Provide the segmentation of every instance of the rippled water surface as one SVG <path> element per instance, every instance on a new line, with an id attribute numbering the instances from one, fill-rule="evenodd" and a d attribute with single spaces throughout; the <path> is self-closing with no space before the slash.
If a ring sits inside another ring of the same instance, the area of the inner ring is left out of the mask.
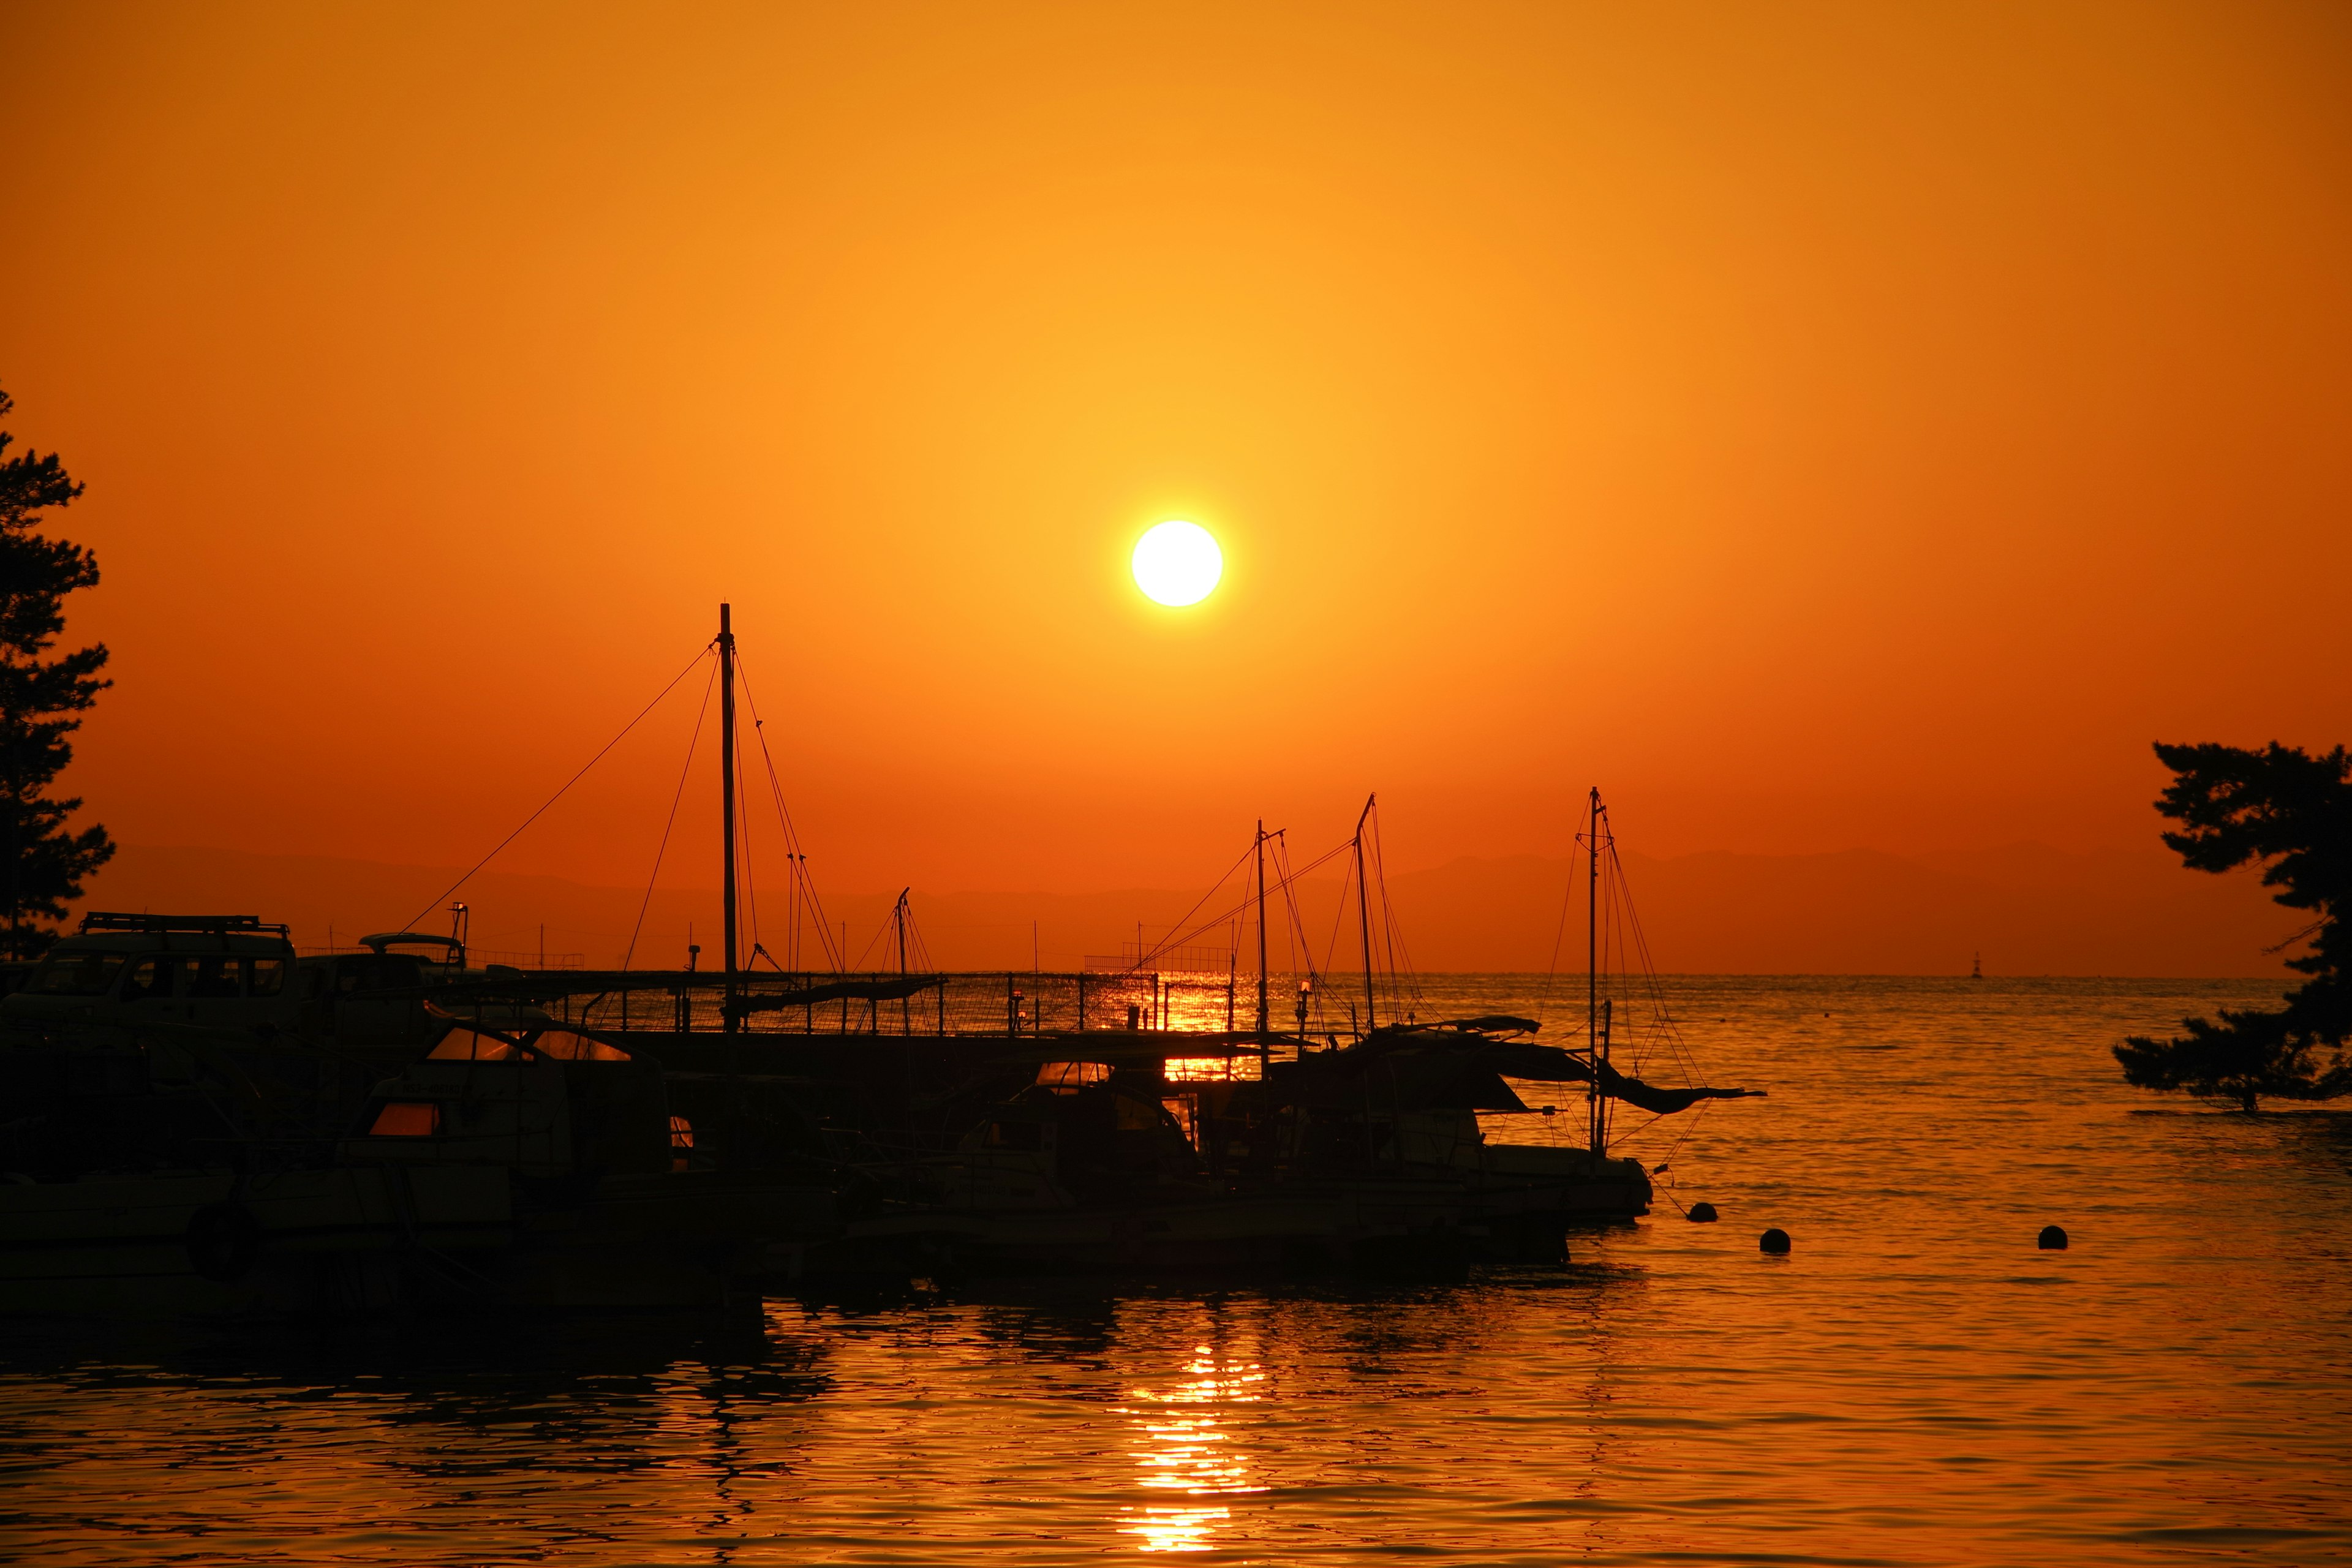
<path id="1" fill-rule="evenodd" d="M 371 1325 L 267 1334 L 14 1324 L 0 1352 L 0 1554 L 17 1562 L 708 1563 L 1067 1561 L 1186 1550 L 1239 1562 L 1817 1563 L 2318 1563 L 2352 1559 L 2352 1114 L 2213 1112 L 2125 1089 L 2106 1052 L 2115 1039 L 2261 990 L 2236 984 L 1669 981 L 1706 1077 L 1771 1090 L 1648 1130 L 1634 1146 L 1683 1201 L 1712 1200 L 1723 1223 L 1689 1225 L 1666 1202 L 1643 1224 L 1574 1240 L 1571 1266 L 1417 1289 L 1007 1288 L 858 1303 L 772 1302 L 763 1323 Z M 1430 1011 L 1513 1001 L 1501 980 L 1454 982 Z M 2074 1235 L 2069 1251 L 2037 1252 L 2035 1231 L 2054 1219 Z M 1793 1234 L 1790 1257 L 1759 1255 L 1765 1225 Z"/>

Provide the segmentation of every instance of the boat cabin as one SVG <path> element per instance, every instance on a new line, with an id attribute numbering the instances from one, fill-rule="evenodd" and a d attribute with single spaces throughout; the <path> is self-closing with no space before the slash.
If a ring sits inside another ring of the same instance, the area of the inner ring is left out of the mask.
<path id="1" fill-rule="evenodd" d="M 289 983 L 296 957 L 287 926 L 264 922 L 255 916 L 177 916 L 93 911 L 85 916 L 76 932 L 59 939 L 11 994 L 0 998 L 0 1018 L 18 1025 L 74 1020 L 112 1023 L 170 1022 L 236 1026 L 290 1021 L 296 999 Z"/>
<path id="2" fill-rule="evenodd" d="M 422 1058 L 375 1086 L 341 1153 L 345 1161 L 409 1164 L 499 1163 L 527 1176 L 558 1176 L 587 1172 L 663 1172 L 688 1168 L 694 1152 L 693 1129 L 668 1112 L 660 1065 L 595 1033 L 548 1022 L 505 1029 L 436 1011 L 440 1035 Z"/>

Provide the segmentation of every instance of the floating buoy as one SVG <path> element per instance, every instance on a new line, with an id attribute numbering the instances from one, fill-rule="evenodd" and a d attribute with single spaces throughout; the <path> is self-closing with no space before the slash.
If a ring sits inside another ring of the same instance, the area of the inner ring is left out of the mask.
<path id="1" fill-rule="evenodd" d="M 2037 1241 L 2037 1248 L 2044 1250 L 2063 1250 L 2069 1247 L 2069 1237 L 2062 1226 L 2053 1224 L 2045 1226 L 2040 1231 Z"/>
<path id="2" fill-rule="evenodd" d="M 1693 1205 L 1687 1212 L 1686 1218 L 1693 1223 L 1713 1223 L 1718 1219 L 1717 1211 L 1711 1204 L 1702 1201 Z"/>
<path id="3" fill-rule="evenodd" d="M 1791 1246 L 1790 1238 L 1785 1231 L 1778 1227 L 1771 1227 L 1763 1232 L 1759 1239 L 1759 1249 L 1766 1254 L 1782 1255 L 1790 1252 Z"/>

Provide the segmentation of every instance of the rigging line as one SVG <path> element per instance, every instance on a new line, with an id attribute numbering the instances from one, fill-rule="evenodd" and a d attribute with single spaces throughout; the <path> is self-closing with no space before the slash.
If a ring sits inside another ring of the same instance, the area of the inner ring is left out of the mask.
<path id="1" fill-rule="evenodd" d="M 761 933 L 752 850 L 751 822 L 747 793 L 744 787 L 741 748 L 738 745 L 733 762 L 735 773 L 735 808 L 739 820 L 742 857 L 741 888 L 747 899 L 752 943 L 758 947 Z M 759 721 L 754 715 L 755 731 Z"/>
<path id="2" fill-rule="evenodd" d="M 1377 797 L 1368 804 L 1364 825 L 1370 834 L 1364 845 L 1365 885 L 1361 893 L 1369 901 L 1374 883 L 1380 883 L 1382 896 L 1380 925 L 1373 929 L 1368 902 L 1363 927 L 1368 931 L 1377 929 L 1379 943 L 1375 951 L 1385 961 L 1386 968 L 1383 972 L 1392 1012 L 1401 994 L 1392 946 L 1389 942 L 1388 913 L 1385 905 L 1385 887 L 1380 876 Z M 1367 968 L 1378 968 L 1377 963 L 1368 963 Z"/>
<path id="3" fill-rule="evenodd" d="M 710 696 L 715 687 L 718 670 L 714 665 L 698 716 L 678 784 L 667 816 L 654 866 L 622 966 L 624 972 L 629 970 L 664 858 L 667 844 L 698 745 L 698 737 L 708 714 Z"/>
<path id="4" fill-rule="evenodd" d="M 1622 1147 L 1642 1135 L 1663 1120 L 1664 1113 L 1652 1113 L 1644 1121 L 1628 1132 L 1612 1133 L 1611 1143 L 1612 1150 Z"/>
<path id="5" fill-rule="evenodd" d="M 1714 1102 L 1703 1100 L 1694 1107 L 1690 1121 L 1680 1127 L 1678 1135 L 1652 1167 L 1668 1164 L 1696 1130 L 1702 1118 Z"/>
<path id="6" fill-rule="evenodd" d="M 1623 885 L 1626 917 L 1640 956 L 1657 1027 L 1687 1074 L 1696 1077 L 1696 1062 L 1667 1005 L 1663 985 L 1631 889 L 1630 879 L 1624 878 L 1621 863 L 1618 874 Z"/>
<path id="7" fill-rule="evenodd" d="M 1247 910 L 1255 900 L 1255 894 L 1250 894 L 1241 903 L 1184 932 L 1181 938 L 1173 934 L 1175 928 L 1171 928 L 1171 935 L 1154 946 L 1152 952 L 1156 953 L 1181 945 Z M 1342 843 L 1296 874 L 1302 878 L 1348 849 L 1349 844 Z M 1286 890 L 1292 876 L 1286 866 L 1286 858 L 1277 857 L 1280 873 L 1269 888 Z M 1279 835 L 1269 835 L 1269 840 L 1276 839 Z M 1229 870 L 1225 880 L 1230 880 L 1232 874 Z M 1216 886 L 1210 889 L 1211 895 L 1216 891 Z M 1200 902 L 1207 902 L 1206 895 Z"/>
<path id="8" fill-rule="evenodd" d="M 906 904 L 905 923 L 911 955 L 919 966 L 918 973 L 930 973 L 932 962 L 916 920 L 911 900 Z"/>
<path id="9" fill-rule="evenodd" d="M 843 952 L 837 948 L 832 929 L 805 864 L 806 858 L 784 798 L 772 752 L 765 737 L 764 727 L 739 645 L 736 662 L 737 672 L 743 684 L 746 703 L 751 710 L 774 805 L 790 851 L 798 855 L 799 870 L 796 892 L 814 912 L 819 938 L 834 973 L 845 973 Z"/>
<path id="10" fill-rule="evenodd" d="M 796 852 L 803 848 L 794 825 L 782 797 L 780 784 L 764 735 L 764 721 L 760 717 L 746 665 L 738 647 L 737 672 L 743 685 L 747 705 L 751 709 L 759 739 L 782 825 L 790 847 Z"/>
<path id="11" fill-rule="evenodd" d="M 1140 970 L 1147 962 L 1171 948 L 1182 945 L 1172 934 L 1194 916 L 1250 859 L 1255 850 L 1255 844 L 1251 851 L 1244 851 L 1235 861 L 1171 928 L 1171 936 L 1146 952 L 1139 949 L 1138 962 L 1129 966 L 1130 972 Z M 1220 917 L 1202 925 L 1189 934 L 1197 935 L 1214 925 L 1225 923 L 1225 917 Z"/>
<path id="12" fill-rule="evenodd" d="M 1546 1021 L 1557 978 L 1559 959 L 1572 903 L 1575 882 L 1576 856 L 1572 847 L 1569 862 L 1570 875 L 1563 894 L 1551 956 L 1546 972 L 1544 987 L 1539 996 L 1535 1015 L 1538 1023 Z M 1582 835 L 1580 817 L 1577 843 L 1580 845 Z"/>
<path id="13" fill-rule="evenodd" d="M 1348 890 L 1356 881 L 1354 859 L 1352 856 L 1343 870 L 1343 879 L 1339 901 L 1336 907 L 1333 931 L 1324 953 L 1324 973 L 1329 973 L 1340 928 L 1343 923 Z M 1345 847 L 1352 849 L 1355 846 L 1355 840 L 1351 838 Z"/>
<path id="14" fill-rule="evenodd" d="M 1311 938 L 1306 930 L 1305 912 L 1300 899 L 1301 885 L 1288 879 L 1287 857 L 1286 853 L 1282 858 L 1283 875 L 1281 879 L 1286 914 L 1291 929 L 1288 938 L 1292 949 L 1289 960 L 1295 972 L 1307 975 L 1315 984 L 1318 1003 L 1325 972 L 1318 963 Z"/>
<path id="15" fill-rule="evenodd" d="M 834 973 L 845 973 L 844 952 L 837 948 L 832 928 L 806 867 L 806 855 L 800 852 L 800 841 L 782 795 L 780 779 L 764 732 L 764 720 L 760 717 L 746 671 L 741 663 L 739 647 L 738 672 L 743 679 L 747 704 L 753 712 L 755 735 L 759 741 L 772 795 L 788 846 L 787 852 L 795 856 L 796 873 L 794 886 L 796 907 L 803 906 L 814 910 L 820 942 Z"/>
<path id="16" fill-rule="evenodd" d="M 1616 881 L 1622 889 L 1627 920 L 1640 954 L 1644 976 L 1660 1032 L 1685 1078 L 1686 1085 L 1696 1085 L 1699 1077 L 1696 1060 L 1666 1005 L 1664 993 L 1631 890 L 1630 879 L 1625 877 L 1622 864 L 1612 848 L 1612 860 L 1616 868 Z"/>
<path id="17" fill-rule="evenodd" d="M 1287 973 L 1295 979 L 1303 973 L 1315 1030 L 1325 1030 L 1326 977 L 1314 964 L 1311 942 L 1307 934 L 1297 896 L 1298 879 L 1304 873 L 1293 874 L 1288 857 L 1286 829 L 1276 834 L 1276 858 L 1284 896 Z M 1347 848 L 1344 842 L 1308 867 L 1309 870 Z"/>
<path id="18" fill-rule="evenodd" d="M 1294 976 L 1303 971 L 1312 984 L 1318 1021 L 1325 973 L 1314 965 L 1311 943 L 1304 929 L 1304 919 L 1297 895 L 1297 877 L 1303 877 L 1303 872 L 1294 877 L 1287 854 L 1286 833 L 1277 834 L 1277 860 L 1288 923 L 1286 939 L 1289 947 L 1288 961 Z M 1309 865 L 1308 871 L 1344 851 L 1344 843 Z"/>
<path id="19" fill-rule="evenodd" d="M 1386 888 L 1384 852 L 1379 830 L 1377 805 L 1372 814 L 1373 838 L 1371 844 L 1373 868 L 1380 889 L 1383 930 L 1393 991 L 1418 1005 L 1425 1001 L 1403 933 Z M 1402 964 L 1398 957 L 1402 952 Z"/>
<path id="20" fill-rule="evenodd" d="M 1138 961 L 1128 967 L 1127 973 L 1136 973 L 1164 952 L 1182 947 L 1196 938 L 1221 926 L 1230 926 L 1240 912 L 1248 907 L 1255 894 L 1247 894 L 1241 904 L 1189 928 L 1181 921 L 1171 927 L 1170 933 L 1146 950 L 1140 948 Z M 1239 867 L 1238 863 L 1212 887 L 1181 920 L 1188 921 L 1213 896 L 1233 879 Z M 1246 851 L 1242 858 L 1246 861 L 1250 856 Z"/>
<path id="21" fill-rule="evenodd" d="M 708 645 L 635 717 L 535 811 L 455 882 L 425 906 L 404 927 L 412 930 L 428 914 L 467 882 L 554 804 L 661 703 L 669 693 L 702 658 L 709 657 L 714 645 Z"/>

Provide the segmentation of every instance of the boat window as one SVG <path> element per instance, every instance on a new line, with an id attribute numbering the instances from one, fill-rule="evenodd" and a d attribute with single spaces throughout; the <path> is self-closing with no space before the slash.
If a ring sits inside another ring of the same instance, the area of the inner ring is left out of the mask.
<path id="1" fill-rule="evenodd" d="M 1046 1062 L 1039 1068 L 1034 1082 L 1039 1085 L 1059 1088 L 1079 1087 L 1107 1081 L 1111 1074 L 1111 1068 L 1102 1062 Z"/>
<path id="2" fill-rule="evenodd" d="M 204 956 L 182 959 L 178 991 L 181 995 L 192 998 L 215 998 L 236 997 L 242 994 L 242 959 L 231 956 Z"/>
<path id="3" fill-rule="evenodd" d="M 438 1106 L 431 1102 L 385 1102 L 368 1131 L 371 1137 L 431 1137 L 438 1131 L 440 1122 Z"/>
<path id="4" fill-rule="evenodd" d="M 1157 1105 L 1121 1094 L 1116 1097 L 1116 1125 L 1119 1131 L 1141 1131 L 1157 1129 L 1162 1124 Z"/>
<path id="5" fill-rule="evenodd" d="M 600 1040 L 565 1029 L 547 1029 L 530 1041 L 530 1048 L 543 1056 L 561 1060 L 578 1061 L 625 1061 L 632 1059 L 626 1051 Z"/>
<path id="6" fill-rule="evenodd" d="M 51 953 L 23 988 L 29 994 L 97 997 L 105 995 L 125 962 L 123 955 L 94 952 Z"/>
<path id="7" fill-rule="evenodd" d="M 149 956 L 139 960 L 133 964 L 122 992 L 122 999 L 127 1000 L 168 997 L 172 990 L 172 976 L 176 965 L 170 960 L 158 956 Z"/>
<path id="8" fill-rule="evenodd" d="M 275 957 L 258 957 L 249 960 L 249 994 L 256 996 L 276 996 L 283 991 L 287 961 Z"/>
<path id="9" fill-rule="evenodd" d="M 514 1059 L 520 1055 L 518 1047 L 505 1040 L 465 1027 L 453 1027 L 429 1052 L 426 1060 L 505 1061 Z"/>
<path id="10" fill-rule="evenodd" d="M 1186 1094 L 1167 1099 L 1161 1101 L 1162 1108 L 1172 1117 L 1189 1142 L 1198 1145 L 1198 1095 Z"/>

